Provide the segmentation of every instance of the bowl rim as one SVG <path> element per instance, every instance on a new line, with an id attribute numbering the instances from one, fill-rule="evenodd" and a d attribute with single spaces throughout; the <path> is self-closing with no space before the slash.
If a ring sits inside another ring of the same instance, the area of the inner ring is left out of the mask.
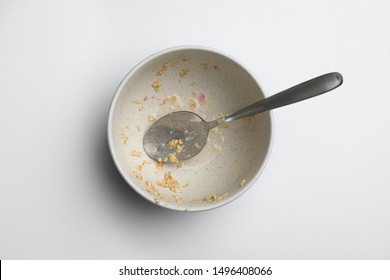
<path id="1" fill-rule="evenodd" d="M 167 209 L 184 212 L 200 212 L 215 209 L 228 204 L 235 200 L 248 191 L 258 179 L 263 172 L 269 160 L 273 145 L 274 139 L 274 122 L 272 110 L 265 113 L 269 114 L 270 133 L 269 134 L 269 143 L 266 149 L 264 160 L 254 176 L 247 182 L 241 192 L 237 192 L 234 196 L 230 196 L 226 199 L 212 203 L 207 204 L 201 207 L 190 209 L 183 207 L 174 207 L 168 204 L 160 203 L 155 203 L 153 198 L 145 195 L 139 190 L 137 182 L 132 181 L 130 177 L 126 175 L 125 171 L 119 162 L 117 155 L 115 154 L 113 124 L 113 120 L 115 111 L 114 109 L 124 87 L 130 78 L 142 67 L 154 59 L 173 52 L 188 50 L 195 50 L 213 53 L 224 57 L 240 66 L 250 77 L 257 85 L 266 98 L 267 96 L 261 84 L 254 74 L 250 71 L 248 67 L 238 59 L 218 49 L 197 45 L 181 45 L 163 49 L 152 54 L 143 59 L 134 66 L 124 77 L 119 84 L 111 100 L 109 107 L 107 122 L 107 142 L 111 157 L 119 173 L 129 186 L 138 194 L 145 199 L 153 204 L 161 207 Z"/>

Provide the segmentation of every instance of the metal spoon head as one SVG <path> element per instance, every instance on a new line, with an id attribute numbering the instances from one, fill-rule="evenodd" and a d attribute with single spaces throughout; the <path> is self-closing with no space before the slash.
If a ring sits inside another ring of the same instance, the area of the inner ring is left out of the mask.
<path id="1" fill-rule="evenodd" d="M 187 111 L 179 111 L 168 114 L 157 120 L 148 130 L 143 139 L 143 147 L 148 156 L 160 162 L 166 162 L 177 163 L 191 158 L 198 154 L 206 144 L 209 131 L 209 125 L 197 114 Z"/>

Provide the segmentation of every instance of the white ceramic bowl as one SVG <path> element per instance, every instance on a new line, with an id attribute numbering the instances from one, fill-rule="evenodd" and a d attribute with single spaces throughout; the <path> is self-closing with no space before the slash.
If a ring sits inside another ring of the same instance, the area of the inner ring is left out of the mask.
<path id="1" fill-rule="evenodd" d="M 130 71 L 121 83 L 115 94 L 110 109 L 108 124 L 108 139 L 111 155 L 120 173 L 129 185 L 144 198 L 163 207 L 184 211 L 197 211 L 215 208 L 233 200 L 249 189 L 258 178 L 266 163 L 272 140 L 272 120 L 269 112 L 233 122 L 226 126 L 214 128 L 210 133 L 207 145 L 199 155 L 178 165 L 174 164 L 166 164 L 162 166 L 148 158 L 142 147 L 143 136 L 154 121 L 172 111 L 187 110 L 195 112 L 208 121 L 235 111 L 264 98 L 263 92 L 256 80 L 241 64 L 231 57 L 217 50 L 195 46 L 184 46 L 164 50 L 147 58 Z"/>

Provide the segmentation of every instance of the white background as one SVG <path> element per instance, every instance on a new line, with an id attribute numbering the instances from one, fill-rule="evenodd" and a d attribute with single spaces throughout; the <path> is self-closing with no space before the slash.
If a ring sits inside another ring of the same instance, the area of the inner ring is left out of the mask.
<path id="1" fill-rule="evenodd" d="M 243 1 L 185 1 L 181 0 L 147 1 L 48 1 L 0 0 L 0 259 L 390 259 L 390 91 L 389 82 L 390 71 L 389 4 L 385 1 Z M 134 65 L 147 56 L 164 48 L 186 44 L 204 45 L 222 50 L 242 61 L 258 78 L 268 96 L 302 81 L 327 72 L 338 71 L 344 75 L 344 84 L 336 90 L 314 99 L 273 111 L 275 135 L 270 159 L 261 177 L 247 193 L 230 204 L 215 210 L 198 213 L 185 213 L 164 209 L 147 202 L 128 187 L 115 168 L 108 151 L 106 139 L 107 115 L 111 99 L 121 80 Z"/>

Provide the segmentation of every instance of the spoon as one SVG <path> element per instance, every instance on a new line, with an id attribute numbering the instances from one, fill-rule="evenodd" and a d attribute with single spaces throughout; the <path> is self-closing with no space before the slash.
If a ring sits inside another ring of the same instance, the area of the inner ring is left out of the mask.
<path id="1" fill-rule="evenodd" d="M 200 116 L 192 112 L 186 111 L 179 111 L 168 114 L 158 120 L 152 125 L 143 138 L 143 146 L 146 153 L 152 158 L 160 162 L 167 162 L 178 163 L 196 156 L 202 150 L 206 143 L 208 137 L 209 131 L 219 125 L 243 118 L 247 117 L 304 100 L 324 93 L 334 89 L 341 85 L 343 81 L 343 77 L 340 73 L 334 72 L 317 77 L 297 85 L 255 103 L 228 115 L 209 122 L 204 121 Z"/>

